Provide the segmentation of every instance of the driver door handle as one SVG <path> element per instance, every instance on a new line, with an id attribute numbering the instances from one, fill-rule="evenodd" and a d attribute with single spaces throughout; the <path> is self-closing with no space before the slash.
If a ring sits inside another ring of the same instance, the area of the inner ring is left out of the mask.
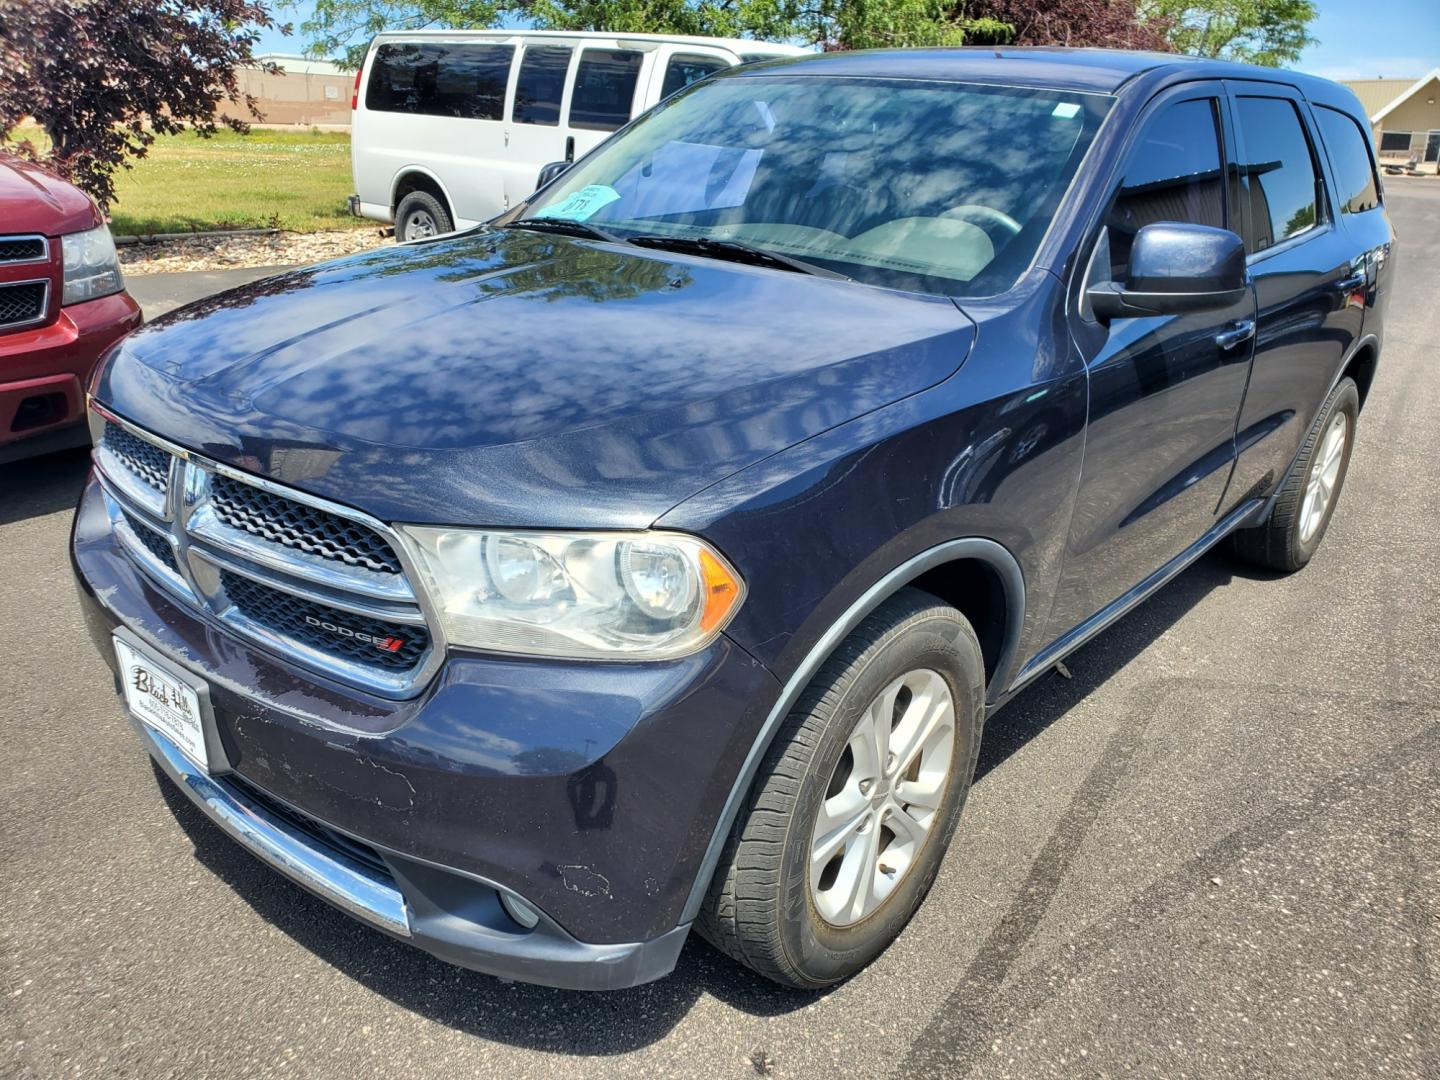
<path id="1" fill-rule="evenodd" d="M 1216 335 L 1214 341 L 1223 350 L 1231 350 L 1253 337 L 1257 328 L 1254 319 L 1244 319 L 1236 322 L 1231 329 L 1222 332 Z"/>

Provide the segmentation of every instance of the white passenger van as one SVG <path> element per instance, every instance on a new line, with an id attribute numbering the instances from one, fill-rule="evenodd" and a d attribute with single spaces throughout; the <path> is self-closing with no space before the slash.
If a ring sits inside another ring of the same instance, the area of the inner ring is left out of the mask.
<path id="1" fill-rule="evenodd" d="M 730 66 L 805 52 L 797 47 L 736 39 L 549 31 L 396 31 L 377 35 L 357 76 L 352 101 L 352 168 L 356 194 L 350 198 L 352 213 L 396 224 L 396 239 L 414 239 L 471 226 L 494 217 L 532 194 L 542 165 L 581 156 L 635 116 L 694 81 Z"/>

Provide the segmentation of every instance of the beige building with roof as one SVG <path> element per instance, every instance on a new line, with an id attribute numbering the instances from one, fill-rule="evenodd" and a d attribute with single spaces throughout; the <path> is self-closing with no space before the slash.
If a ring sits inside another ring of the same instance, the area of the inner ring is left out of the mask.
<path id="1" fill-rule="evenodd" d="M 279 72 L 267 72 L 259 68 L 244 68 L 237 71 L 239 90 L 257 98 L 257 106 L 263 115 L 262 126 L 313 126 L 347 128 L 351 120 L 351 100 L 355 73 L 347 72 L 330 62 L 283 54 L 268 54 L 256 58 L 277 65 Z M 256 123 L 246 109 L 236 101 L 229 101 L 221 105 L 220 113 Z"/>
<path id="2" fill-rule="evenodd" d="M 1440 172 L 1440 66 L 1418 79 L 1374 79 L 1346 80 L 1345 84 L 1356 93 L 1371 122 L 1374 139 L 1382 164 L 1406 164 L 1414 160 L 1424 172 Z"/>

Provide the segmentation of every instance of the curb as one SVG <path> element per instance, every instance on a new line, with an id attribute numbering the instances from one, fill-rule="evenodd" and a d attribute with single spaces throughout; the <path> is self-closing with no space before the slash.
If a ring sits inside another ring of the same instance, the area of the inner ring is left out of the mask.
<path id="1" fill-rule="evenodd" d="M 201 231 L 178 233 L 123 235 L 114 237 L 114 241 L 117 246 L 195 239 L 205 239 L 229 237 L 245 237 L 277 235 L 285 230 L 264 228 L 258 229 Z"/>

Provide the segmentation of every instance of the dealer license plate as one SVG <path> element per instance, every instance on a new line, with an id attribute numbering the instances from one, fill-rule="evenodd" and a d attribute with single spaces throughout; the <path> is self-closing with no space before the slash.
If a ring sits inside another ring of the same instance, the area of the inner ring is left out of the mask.
<path id="1" fill-rule="evenodd" d="M 116 636 L 114 641 L 120 665 L 123 690 L 128 707 L 140 720 L 173 743 L 195 763 L 208 770 L 200 701 L 201 687 L 197 687 L 145 652 Z"/>

